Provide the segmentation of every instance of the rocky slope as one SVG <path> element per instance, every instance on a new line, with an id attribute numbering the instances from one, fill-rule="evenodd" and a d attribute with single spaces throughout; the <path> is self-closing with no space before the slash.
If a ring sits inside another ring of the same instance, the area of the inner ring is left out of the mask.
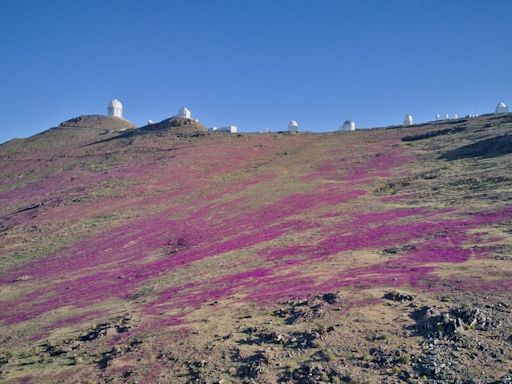
<path id="1" fill-rule="evenodd" d="M 512 114 L 447 121 L 410 127 L 320 134 L 180 134 L 180 129 L 147 129 L 123 132 L 59 127 L 28 139 L 11 141 L 0 146 L 0 382 L 40 382 L 288 383 L 508 383 L 512 378 L 512 203 L 511 148 Z"/>

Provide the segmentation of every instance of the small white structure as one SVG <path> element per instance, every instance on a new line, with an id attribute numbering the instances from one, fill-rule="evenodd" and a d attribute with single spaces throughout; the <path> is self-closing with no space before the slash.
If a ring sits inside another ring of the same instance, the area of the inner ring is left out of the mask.
<path id="1" fill-rule="evenodd" d="M 219 127 L 214 127 L 210 129 L 209 130 L 213 132 L 220 132 L 233 133 L 237 133 L 237 126 L 229 125 L 231 126 Z"/>
<path id="2" fill-rule="evenodd" d="M 175 116 L 176 117 L 188 119 L 192 119 L 191 111 L 187 108 L 186 107 L 182 107 Z"/>
<path id="3" fill-rule="evenodd" d="M 147 123 L 147 125 L 153 125 L 154 123 L 154 121 L 152 120 L 148 120 Z"/>
<path id="4" fill-rule="evenodd" d="M 108 104 L 108 116 L 110 116 L 122 118 L 122 111 L 123 107 L 121 102 L 116 99 L 112 99 Z"/>
<path id="5" fill-rule="evenodd" d="M 507 113 L 509 112 L 509 108 L 508 107 L 505 103 L 501 102 L 497 104 L 495 112 L 496 114 Z"/>
<path id="6" fill-rule="evenodd" d="M 297 121 L 293 120 L 291 120 L 288 124 L 288 132 L 291 133 L 298 133 L 298 125 Z"/>
<path id="7" fill-rule="evenodd" d="M 458 119 L 458 114 L 454 114 L 454 119 Z"/>
<path id="8" fill-rule="evenodd" d="M 411 114 L 407 114 L 409 115 L 406 115 L 404 119 L 404 124 L 402 125 L 406 126 L 410 126 L 413 125 L 413 116 Z"/>
<path id="9" fill-rule="evenodd" d="M 343 124 L 340 128 L 340 130 L 345 131 L 355 131 L 356 129 L 356 125 L 354 121 L 352 120 L 348 120 L 343 123 Z"/>
<path id="10" fill-rule="evenodd" d="M 445 114 L 445 120 L 449 120 L 449 114 Z"/>
<path id="11" fill-rule="evenodd" d="M 437 121 L 438 120 L 441 120 L 441 116 L 438 112 L 435 117 Z"/>

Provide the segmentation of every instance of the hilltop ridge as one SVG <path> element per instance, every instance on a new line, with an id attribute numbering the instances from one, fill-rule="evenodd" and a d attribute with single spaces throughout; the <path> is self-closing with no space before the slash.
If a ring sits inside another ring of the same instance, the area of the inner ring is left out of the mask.
<path id="1" fill-rule="evenodd" d="M 77 117 L 76 117 L 60 123 L 59 127 L 84 128 L 102 129 L 117 130 L 123 130 L 136 128 L 135 124 L 123 118 L 113 116 L 97 115 L 82 115 Z"/>

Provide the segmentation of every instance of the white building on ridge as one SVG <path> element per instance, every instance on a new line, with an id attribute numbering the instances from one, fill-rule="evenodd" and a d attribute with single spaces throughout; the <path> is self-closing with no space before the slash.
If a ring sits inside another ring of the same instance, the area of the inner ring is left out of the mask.
<path id="1" fill-rule="evenodd" d="M 347 131 L 355 131 L 356 129 L 356 125 L 354 121 L 352 120 L 348 120 L 343 123 L 343 124 L 340 128 L 340 130 Z"/>
<path id="2" fill-rule="evenodd" d="M 108 116 L 118 117 L 119 118 L 123 118 L 122 114 L 122 110 L 123 108 L 122 104 L 119 100 L 115 99 L 112 99 L 108 104 Z"/>
<path id="3" fill-rule="evenodd" d="M 210 129 L 209 130 L 213 132 L 220 132 L 233 133 L 237 133 L 237 126 L 231 125 L 230 126 L 220 127 L 214 127 Z"/>
<path id="4" fill-rule="evenodd" d="M 507 113 L 509 112 L 509 108 L 508 107 L 505 103 L 501 102 L 497 104 L 495 112 L 497 114 L 503 113 Z"/>
<path id="5" fill-rule="evenodd" d="M 175 116 L 176 117 L 188 119 L 192 119 L 191 111 L 187 108 L 186 107 L 182 107 Z"/>
<path id="6" fill-rule="evenodd" d="M 403 125 L 405 126 L 409 126 L 413 125 L 413 116 L 410 114 L 409 114 L 405 116 Z"/>
<path id="7" fill-rule="evenodd" d="M 298 133 L 298 128 L 299 126 L 297 122 L 298 121 L 292 120 L 288 123 L 288 132 L 291 133 Z"/>

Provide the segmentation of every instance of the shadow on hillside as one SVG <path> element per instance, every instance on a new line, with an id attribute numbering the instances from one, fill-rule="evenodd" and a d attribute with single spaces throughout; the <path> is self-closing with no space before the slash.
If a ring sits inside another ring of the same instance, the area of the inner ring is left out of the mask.
<path id="1" fill-rule="evenodd" d="M 464 131 L 467 128 L 464 126 L 458 126 L 458 127 L 442 129 L 441 130 L 426 132 L 426 133 L 409 136 L 405 136 L 400 140 L 405 141 L 415 141 L 427 139 L 439 136 L 447 135 L 456 133 Z"/>
<path id="2" fill-rule="evenodd" d="M 503 135 L 487 139 L 449 151 L 443 154 L 440 158 L 449 161 L 466 158 L 480 157 L 485 158 L 492 158 L 512 153 L 512 134 L 505 134 Z"/>
<path id="3" fill-rule="evenodd" d="M 130 145 L 137 134 L 133 131 L 127 131 L 115 136 L 92 142 L 85 145 L 82 147 L 87 147 L 92 146 L 97 144 L 101 144 L 124 139 L 128 140 L 127 145 Z"/>
<path id="4" fill-rule="evenodd" d="M 125 140 L 125 144 L 128 145 L 132 144 L 136 137 L 147 136 L 145 135 L 159 136 L 163 136 L 172 135 L 179 138 L 186 138 L 203 136 L 208 135 L 208 133 L 202 132 L 173 132 L 168 129 L 158 129 L 146 127 L 142 127 L 137 129 L 124 132 L 116 136 L 96 141 L 85 145 L 85 147 L 96 145 L 119 140 Z"/>

